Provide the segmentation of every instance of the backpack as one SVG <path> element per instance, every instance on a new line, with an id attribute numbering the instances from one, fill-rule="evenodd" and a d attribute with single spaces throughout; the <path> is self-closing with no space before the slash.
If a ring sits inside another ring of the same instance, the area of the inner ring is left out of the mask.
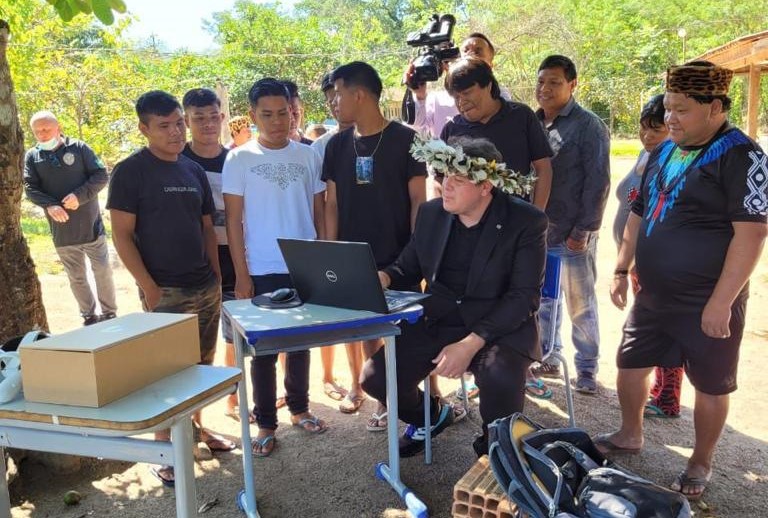
<path id="1" fill-rule="evenodd" d="M 489 425 L 489 461 L 495 477 L 510 499 L 524 512 L 533 518 L 575 517 L 580 518 L 690 518 L 691 512 L 687 499 L 681 494 L 661 487 L 610 462 L 599 452 L 586 432 L 578 428 L 545 429 L 519 412 L 505 418 L 498 419 Z"/>

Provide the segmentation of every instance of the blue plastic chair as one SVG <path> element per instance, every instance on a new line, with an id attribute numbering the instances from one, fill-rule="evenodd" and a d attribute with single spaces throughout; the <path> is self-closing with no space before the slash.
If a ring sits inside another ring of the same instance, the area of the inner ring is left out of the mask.
<path id="1" fill-rule="evenodd" d="M 558 255 L 547 252 L 544 283 L 542 289 L 542 300 L 551 300 L 552 308 L 550 314 L 549 327 L 546 331 L 547 339 L 542 341 L 542 362 L 551 357 L 557 358 L 562 366 L 565 384 L 566 399 L 570 426 L 575 428 L 575 418 L 573 406 L 573 398 L 568 371 L 568 366 L 564 357 L 559 353 L 554 350 L 554 346 L 556 333 L 556 325 L 561 295 L 562 297 L 561 282 L 561 260 Z"/>

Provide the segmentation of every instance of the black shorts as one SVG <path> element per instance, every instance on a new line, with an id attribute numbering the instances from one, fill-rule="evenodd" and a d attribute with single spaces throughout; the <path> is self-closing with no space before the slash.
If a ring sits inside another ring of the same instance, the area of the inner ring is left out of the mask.
<path id="1" fill-rule="evenodd" d="M 724 339 L 708 337 L 701 329 L 701 312 L 689 313 L 674 313 L 655 311 L 635 303 L 630 311 L 623 329 L 623 337 L 617 355 L 617 366 L 621 369 L 683 366 L 692 385 L 700 392 L 711 395 L 724 395 L 737 390 L 737 369 L 739 350 L 745 322 L 746 300 L 741 299 L 731 307 L 730 337 Z"/>

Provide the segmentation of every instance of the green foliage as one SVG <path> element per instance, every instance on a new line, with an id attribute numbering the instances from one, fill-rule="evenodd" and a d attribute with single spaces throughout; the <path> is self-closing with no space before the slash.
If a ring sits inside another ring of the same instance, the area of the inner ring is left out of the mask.
<path id="1" fill-rule="evenodd" d="M 611 139 L 611 157 L 632 158 L 637 158 L 637 157 L 642 149 L 642 143 L 637 139 Z"/>
<path id="2" fill-rule="evenodd" d="M 120 13 L 125 13 L 127 8 L 123 0 L 46 0 L 48 4 L 52 5 L 63 22 L 70 22 L 73 18 L 81 13 L 87 15 L 93 14 L 100 22 L 106 25 L 112 25 L 115 20 L 113 11 Z"/>
<path id="3" fill-rule="evenodd" d="M 232 115 L 247 113 L 247 91 L 255 80 L 269 76 L 295 80 L 306 103 L 306 121 L 323 121 L 328 115 L 319 87 L 321 76 L 343 62 L 366 60 L 377 69 L 385 84 L 384 102 L 393 109 L 400 105 L 402 72 L 415 51 L 405 45 L 406 33 L 422 28 L 431 13 L 454 13 L 458 20 L 454 36 L 457 43 L 473 30 L 489 34 L 498 49 L 494 70 L 500 82 L 517 98 L 535 107 L 533 94 L 539 62 L 551 52 L 572 56 L 579 70 L 578 100 L 605 119 L 615 135 L 634 135 L 641 106 L 651 96 L 662 91 L 665 67 L 691 58 L 742 35 L 761 30 L 768 24 L 768 13 L 757 1 L 681 0 L 551 0 L 544 9 L 538 0 L 302 0 L 291 8 L 240 0 L 230 10 L 216 13 L 207 25 L 220 50 L 202 55 L 185 51 L 165 52 L 155 44 L 138 46 L 125 40 L 125 30 L 134 20 L 124 16 L 107 28 L 101 23 L 127 8 L 121 0 L 64 0 L 73 15 L 69 23 L 63 23 L 61 0 L 18 0 L 0 5 L 0 15 L 10 22 L 14 35 L 9 53 L 22 121 L 39 109 L 50 109 L 58 114 L 67 134 L 86 140 L 110 165 L 141 144 L 132 103 L 142 92 L 159 87 L 179 97 L 191 87 L 214 87 L 219 81 L 228 88 Z M 746 110 L 743 80 L 736 78 L 732 90 L 734 104 L 730 120 L 742 124 Z M 762 109 L 761 124 L 768 125 L 768 111 Z M 768 91 L 763 88 L 763 103 L 768 102 Z M 679 28 L 687 30 L 685 39 L 678 35 Z M 93 15 L 76 16 L 90 8 Z"/>

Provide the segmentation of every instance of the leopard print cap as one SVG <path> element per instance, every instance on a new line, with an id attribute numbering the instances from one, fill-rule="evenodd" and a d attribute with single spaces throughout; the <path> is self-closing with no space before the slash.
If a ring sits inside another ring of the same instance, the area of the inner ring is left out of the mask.
<path id="1" fill-rule="evenodd" d="M 247 117 L 243 116 L 237 116 L 229 120 L 228 125 L 230 132 L 233 136 L 238 133 L 245 128 L 250 126 L 250 121 Z"/>
<path id="2" fill-rule="evenodd" d="M 666 87 L 667 92 L 709 96 L 727 95 L 734 71 L 718 66 L 680 65 L 667 68 Z"/>

